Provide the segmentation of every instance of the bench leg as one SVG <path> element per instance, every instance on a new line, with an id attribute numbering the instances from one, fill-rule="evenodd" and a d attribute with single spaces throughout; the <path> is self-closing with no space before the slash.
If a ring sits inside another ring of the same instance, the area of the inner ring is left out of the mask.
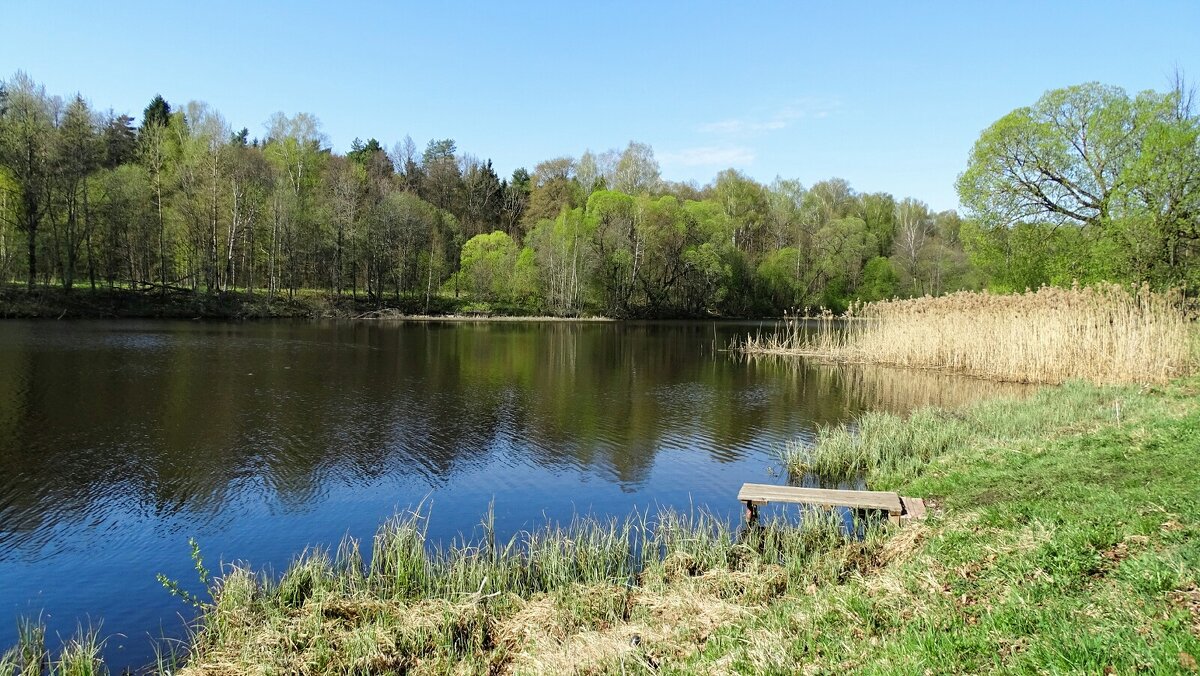
<path id="1" fill-rule="evenodd" d="M 899 526 L 901 523 L 901 512 L 889 512 L 889 521 L 894 525 Z"/>
<path id="2" fill-rule="evenodd" d="M 758 506 L 754 503 L 746 500 L 745 505 L 746 525 L 752 527 L 758 524 Z"/>

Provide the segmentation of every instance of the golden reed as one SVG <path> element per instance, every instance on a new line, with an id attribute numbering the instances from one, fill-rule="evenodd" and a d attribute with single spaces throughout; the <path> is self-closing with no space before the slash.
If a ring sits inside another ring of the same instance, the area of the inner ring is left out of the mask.
<path id="1" fill-rule="evenodd" d="M 965 291 L 942 296 L 857 304 L 840 318 L 826 312 L 817 317 L 789 318 L 782 330 L 771 335 L 748 337 L 733 348 L 746 353 L 811 356 L 847 362 L 945 370 L 978 377 L 1017 382 L 1055 384 L 1076 378 L 1098 383 L 1159 383 L 1188 374 L 1195 368 L 1193 327 L 1186 314 L 1182 296 L 1176 292 L 1159 293 L 1143 287 L 1102 284 L 1071 288 L 1043 287 L 1035 291 L 1003 295 Z"/>

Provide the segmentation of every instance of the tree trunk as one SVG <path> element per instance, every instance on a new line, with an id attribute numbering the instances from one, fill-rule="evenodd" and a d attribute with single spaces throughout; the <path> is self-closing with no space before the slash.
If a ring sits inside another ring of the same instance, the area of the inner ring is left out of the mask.
<path id="1" fill-rule="evenodd" d="M 160 294 L 165 295 L 167 291 L 167 271 L 165 245 L 165 225 L 163 217 L 161 175 L 156 175 L 156 202 L 158 226 L 158 242 L 160 269 Z"/>
<path id="2" fill-rule="evenodd" d="M 28 234 L 28 279 L 27 286 L 30 291 L 35 287 L 36 281 L 36 263 L 37 259 L 36 252 L 36 240 L 38 225 L 38 221 L 35 213 L 29 212 L 26 216 L 26 230 Z"/>
<path id="3" fill-rule="evenodd" d="M 428 314 L 431 294 L 433 262 L 433 253 L 434 255 L 433 247 L 431 246 L 428 263 L 427 285 L 425 303 L 425 313 Z"/>

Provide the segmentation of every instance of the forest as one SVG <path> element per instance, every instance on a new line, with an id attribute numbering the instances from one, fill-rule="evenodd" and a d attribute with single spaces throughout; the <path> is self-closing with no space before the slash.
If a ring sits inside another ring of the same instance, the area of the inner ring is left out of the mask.
<path id="1" fill-rule="evenodd" d="M 58 97 L 21 71 L 0 86 L 0 280 L 11 286 L 102 289 L 295 297 L 315 293 L 371 306 L 428 309 L 440 300 L 520 314 L 632 317 L 764 316 L 818 306 L 840 311 L 855 301 L 940 294 L 961 289 L 1015 290 L 1102 280 L 1184 288 L 1193 296 L 1200 284 L 1200 120 L 1181 78 L 1167 91 L 1135 94 L 1093 83 L 1052 90 L 1031 106 L 1016 109 L 982 132 L 956 185 L 965 213 L 935 211 L 918 198 L 858 192 L 845 179 L 833 178 L 808 185 L 781 177 L 766 185 L 730 168 L 705 185 L 664 180 L 650 145 L 631 141 L 625 148 L 552 158 L 502 178 L 486 160 L 459 149 L 452 138 L 430 140 L 422 147 L 407 136 L 389 148 L 374 137 L 355 140 L 346 154 L 334 152 L 315 115 L 275 113 L 257 138 L 203 102 L 171 103 L 155 95 L 138 117 L 98 109 L 81 95 Z"/>

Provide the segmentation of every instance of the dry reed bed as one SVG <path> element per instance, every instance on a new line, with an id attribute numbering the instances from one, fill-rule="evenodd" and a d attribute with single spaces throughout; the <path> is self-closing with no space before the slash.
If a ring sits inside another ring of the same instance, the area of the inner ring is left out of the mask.
<path id="1" fill-rule="evenodd" d="M 887 301 L 857 305 L 840 318 L 825 312 L 813 322 L 810 318 L 788 320 L 783 330 L 772 335 L 748 337 L 733 348 L 744 353 L 813 356 L 854 363 L 874 363 L 903 367 L 941 369 L 978 377 L 1015 382 L 1058 384 L 1076 378 L 1100 384 L 1135 383 L 1164 383 L 1194 370 L 1192 323 L 1187 319 L 1181 294 L 1152 292 L 1149 288 L 1106 285 L 1067 288 L 1047 287 L 1016 294 L 998 295 L 985 292 L 959 292 L 945 296 Z"/>

